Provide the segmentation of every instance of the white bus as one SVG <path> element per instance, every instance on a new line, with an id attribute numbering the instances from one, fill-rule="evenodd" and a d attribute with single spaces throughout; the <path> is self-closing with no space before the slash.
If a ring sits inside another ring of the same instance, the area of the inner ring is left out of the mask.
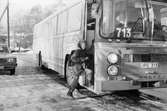
<path id="1" fill-rule="evenodd" d="M 87 49 L 92 49 L 88 52 L 92 58 L 89 62 L 93 64 L 90 67 L 94 73 L 92 79 L 92 87 L 85 85 L 84 86 L 97 93 L 121 90 L 131 90 L 145 88 L 154 88 L 167 87 L 167 41 L 167 26 L 165 21 L 167 16 L 166 11 L 167 3 L 157 2 L 152 2 L 149 0 L 78 0 L 77 2 L 57 11 L 46 19 L 35 25 L 33 46 L 34 52 L 37 55 L 39 66 L 44 66 L 60 73 L 68 80 L 70 76 L 66 73 L 68 69 L 68 65 L 67 65 L 69 56 L 72 50 L 76 50 L 79 40 L 85 40 L 87 43 Z"/>

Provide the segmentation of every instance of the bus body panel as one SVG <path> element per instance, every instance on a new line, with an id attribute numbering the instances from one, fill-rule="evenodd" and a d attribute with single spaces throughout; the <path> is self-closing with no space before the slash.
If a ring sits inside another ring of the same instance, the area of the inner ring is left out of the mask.
<path id="1" fill-rule="evenodd" d="M 137 89 L 142 88 L 159 87 L 163 87 L 167 86 L 167 69 L 164 67 L 167 67 L 167 58 L 166 60 L 167 54 L 167 45 L 156 44 L 152 45 L 147 44 L 121 43 L 116 43 L 96 42 L 95 45 L 95 91 L 98 92 L 108 91 L 123 90 Z M 119 64 L 118 63 L 119 70 L 119 74 L 116 76 L 110 76 L 107 72 L 107 68 L 111 65 L 107 59 L 107 56 L 111 53 L 115 53 L 121 56 L 121 60 Z M 152 60 L 148 61 L 142 60 L 141 58 L 139 59 L 136 56 L 137 53 L 139 55 L 137 56 L 144 55 L 146 59 L 147 54 L 153 54 L 150 56 Z M 128 55 L 126 54 L 133 55 L 133 57 L 132 62 L 124 59 L 128 59 L 123 56 Z M 152 66 L 148 67 L 142 65 L 146 65 L 153 64 L 155 63 L 159 65 L 157 66 Z M 146 82 L 150 82 L 150 85 L 148 86 L 145 85 Z M 158 86 L 153 86 L 157 83 L 159 82 L 161 84 Z M 133 60 L 138 59 L 137 62 Z M 127 78 L 124 81 L 123 78 Z M 165 55 L 163 56 L 163 58 L 161 54 Z M 137 84 L 133 83 L 137 82 Z"/>
<path id="2" fill-rule="evenodd" d="M 71 54 L 72 50 L 78 49 L 77 45 L 80 40 L 86 40 L 88 44 L 87 49 L 93 48 L 89 53 L 93 55 L 94 63 L 93 67 L 94 75 L 93 73 L 94 80 L 93 89 L 96 93 L 100 93 L 113 91 L 120 90 L 128 90 L 144 88 L 154 88 L 167 87 L 167 62 L 165 58 L 167 58 L 167 45 L 163 42 L 145 41 L 141 41 L 134 43 L 130 43 L 119 41 L 103 38 L 99 35 L 99 30 L 101 30 L 100 25 L 100 17 L 97 17 L 96 20 L 95 29 L 92 31 L 87 29 L 87 14 L 86 16 L 88 10 L 86 5 L 87 1 L 81 0 L 67 8 L 57 11 L 57 12 L 38 24 L 34 28 L 34 33 L 33 48 L 34 52 L 38 57 L 41 50 L 43 65 L 60 73 L 60 74 L 64 74 L 65 59 L 67 55 Z M 115 53 L 120 56 L 120 60 L 117 65 L 119 69 L 118 76 L 112 76 L 108 74 L 108 67 L 112 64 L 108 62 L 107 56 L 111 53 Z M 73 12 L 78 11 L 75 13 L 70 13 L 71 10 Z M 96 0 L 100 3 L 101 3 L 101 0 Z M 76 9 L 72 9 L 73 7 L 77 7 Z M 74 29 L 78 26 L 77 30 Z M 103 10 L 100 7 L 99 10 Z M 162 61 L 156 61 L 160 59 Z M 150 66 L 152 68 L 146 68 Z M 145 59 L 142 58 L 145 56 Z"/>

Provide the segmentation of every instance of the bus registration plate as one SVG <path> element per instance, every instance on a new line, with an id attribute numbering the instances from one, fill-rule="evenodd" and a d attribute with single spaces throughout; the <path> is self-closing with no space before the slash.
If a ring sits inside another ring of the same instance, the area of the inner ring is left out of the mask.
<path id="1" fill-rule="evenodd" d="M 157 63 L 141 63 L 141 68 L 158 68 L 159 66 L 159 64 Z"/>
<path id="2" fill-rule="evenodd" d="M 4 66 L 0 66 L 0 69 L 4 69 Z"/>

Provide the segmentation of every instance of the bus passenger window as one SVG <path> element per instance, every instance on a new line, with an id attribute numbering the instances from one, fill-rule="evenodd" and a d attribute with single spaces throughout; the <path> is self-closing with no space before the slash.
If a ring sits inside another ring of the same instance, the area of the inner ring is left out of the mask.
<path id="1" fill-rule="evenodd" d="M 82 13 L 82 4 L 80 3 L 70 9 L 69 11 L 68 20 L 68 32 L 77 31 L 75 30 L 80 30 L 81 26 L 81 22 L 82 18 L 81 20 L 82 15 L 81 17 Z"/>
<path id="2" fill-rule="evenodd" d="M 87 23 L 87 29 L 90 30 L 95 30 L 95 22 L 96 18 L 95 20 L 96 17 L 95 17 L 97 13 L 98 5 L 94 3 L 90 3 L 92 4 L 88 4 L 88 10 Z"/>
<path id="3" fill-rule="evenodd" d="M 57 29 L 58 32 L 56 33 L 61 34 L 67 32 L 67 26 L 66 28 L 67 20 L 67 12 L 62 12 L 64 13 L 59 14 L 58 19 L 58 31 Z"/>

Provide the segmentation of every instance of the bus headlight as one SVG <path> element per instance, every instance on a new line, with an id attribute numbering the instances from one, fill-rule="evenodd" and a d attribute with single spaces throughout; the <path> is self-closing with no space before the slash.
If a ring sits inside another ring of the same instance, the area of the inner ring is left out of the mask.
<path id="1" fill-rule="evenodd" d="M 14 62 L 14 59 L 12 58 L 8 58 L 8 62 Z"/>
<path id="2" fill-rule="evenodd" d="M 114 65 L 112 65 L 108 67 L 108 74 L 112 76 L 116 76 L 118 73 L 118 67 Z"/>
<path id="3" fill-rule="evenodd" d="M 112 53 L 107 56 L 109 57 L 107 57 L 109 62 L 113 64 L 117 63 L 119 58 L 118 59 L 118 55 L 114 53 Z"/>

